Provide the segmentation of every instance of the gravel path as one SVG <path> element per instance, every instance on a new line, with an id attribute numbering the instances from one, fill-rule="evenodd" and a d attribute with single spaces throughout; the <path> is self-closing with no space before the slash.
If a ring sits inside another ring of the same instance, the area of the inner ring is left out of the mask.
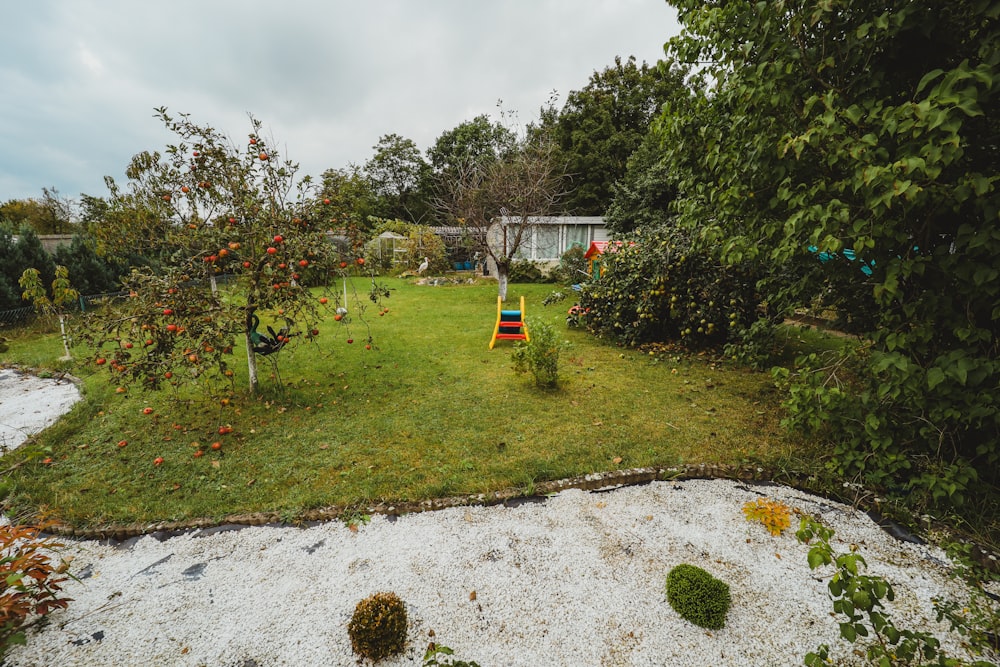
<path id="1" fill-rule="evenodd" d="M 838 626 L 825 590 L 827 573 L 808 570 L 805 548 L 789 533 L 776 538 L 743 517 L 741 505 L 764 495 L 821 518 L 836 531 L 836 549 L 845 551 L 855 543 L 869 563 L 869 573 L 885 576 L 897 590 L 891 614 L 898 626 L 943 631 L 933 620 L 932 597 L 960 598 L 940 550 L 897 541 L 853 509 L 785 487 L 744 485 L 723 479 L 662 482 L 601 492 L 569 490 L 549 498 L 512 507 L 469 507 L 406 515 L 394 520 L 378 515 L 355 531 L 338 522 L 306 528 L 262 527 L 192 531 L 163 541 L 149 535 L 116 545 L 91 541 L 67 542 L 78 582 L 69 582 L 70 608 L 52 614 L 50 624 L 7 655 L 11 667 L 145 665 L 260 667 L 276 665 L 357 665 L 345 629 L 356 602 L 377 591 L 395 591 L 408 605 L 410 639 L 404 654 L 378 663 L 386 666 L 419 665 L 429 638 L 454 649 L 458 658 L 477 661 L 482 667 L 643 665 L 696 666 L 746 665 L 756 667 L 801 665 L 804 654 L 823 642 L 837 645 L 838 664 L 848 664 L 851 647 L 838 643 Z M 683 562 L 701 566 L 731 585 L 733 604 L 724 629 L 711 633 L 681 620 L 665 600 L 664 583 L 668 569 Z"/>

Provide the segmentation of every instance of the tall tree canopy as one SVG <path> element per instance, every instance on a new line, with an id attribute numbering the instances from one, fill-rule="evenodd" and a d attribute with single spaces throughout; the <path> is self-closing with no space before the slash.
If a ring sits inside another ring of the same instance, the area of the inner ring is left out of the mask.
<path id="1" fill-rule="evenodd" d="M 1000 74 L 1000 3 L 987 1 L 802 0 L 732 1 L 672 0 L 685 31 L 669 45 L 678 61 L 703 64 L 701 97 L 692 110 L 664 114 L 660 122 L 662 144 L 678 184 L 677 224 L 696 231 L 703 246 L 717 248 L 724 261 L 755 260 L 775 270 L 810 257 L 810 249 L 857 258 L 830 264 L 864 287 L 879 309 L 857 358 L 833 365 L 813 357 L 792 384 L 793 423 L 836 441 L 835 461 L 839 471 L 877 484 L 904 484 L 932 500 L 958 500 L 980 472 L 995 470 L 1000 457 L 1000 347 L 1000 227 L 998 78 Z M 768 284 L 775 301 L 790 289 L 804 298 L 815 285 Z M 855 367 L 853 376 L 837 373 L 845 364 Z"/>
<path id="2" fill-rule="evenodd" d="M 567 212 L 576 215 L 603 215 L 611 201 L 613 184 L 625 174 L 628 159 L 639 146 L 648 132 L 651 121 L 658 116 L 662 104 L 684 85 L 680 71 L 663 63 L 659 65 L 637 64 L 633 56 L 623 61 L 619 56 L 613 65 L 592 75 L 587 85 L 579 91 L 572 91 L 555 121 L 555 136 L 566 163 L 566 170 L 572 179 L 564 206 Z"/>
<path id="3" fill-rule="evenodd" d="M 517 139 L 515 134 L 498 122 L 491 121 L 487 115 L 480 115 L 470 121 L 464 122 L 452 129 L 441 134 L 427 152 L 431 165 L 437 173 L 452 172 L 470 161 L 485 162 L 492 159 L 499 159 L 509 154 L 514 148 Z"/>
<path id="4" fill-rule="evenodd" d="M 389 134 L 381 137 L 374 149 L 375 154 L 364 166 L 364 170 L 377 197 L 377 216 L 384 218 L 398 218 L 417 223 L 425 221 L 432 211 L 427 195 L 430 183 L 430 167 L 414 142 L 397 134 Z"/>

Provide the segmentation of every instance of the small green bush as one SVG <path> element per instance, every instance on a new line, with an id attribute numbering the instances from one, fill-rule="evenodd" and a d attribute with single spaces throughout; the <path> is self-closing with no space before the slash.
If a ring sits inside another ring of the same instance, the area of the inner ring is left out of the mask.
<path id="1" fill-rule="evenodd" d="M 552 278 L 545 271 L 539 263 L 529 260 L 516 260 L 510 264 L 508 275 L 509 282 L 514 283 L 545 283 L 552 282 Z"/>
<path id="2" fill-rule="evenodd" d="M 549 389 L 556 388 L 558 383 L 558 365 L 560 353 L 565 346 L 552 326 L 542 320 L 529 319 L 527 323 L 530 340 L 526 342 L 518 342 L 511 356 L 515 373 L 532 372 L 537 387 Z"/>
<path id="3" fill-rule="evenodd" d="M 687 564 L 680 564 L 669 572 L 666 581 L 667 599 L 673 609 L 679 613 L 681 617 L 703 628 L 717 630 L 724 627 L 726 617 L 731 601 L 729 586 L 699 567 Z"/>
<path id="4" fill-rule="evenodd" d="M 357 605 L 348 626 L 348 631 L 354 653 L 375 662 L 394 654 L 402 653 L 407 637 L 407 615 L 403 601 L 393 592 L 378 592 L 360 601 Z"/>

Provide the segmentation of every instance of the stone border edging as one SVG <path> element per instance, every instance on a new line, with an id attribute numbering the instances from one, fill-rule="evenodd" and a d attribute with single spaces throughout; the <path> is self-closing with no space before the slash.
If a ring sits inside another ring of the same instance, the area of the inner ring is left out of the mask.
<path id="1" fill-rule="evenodd" d="M 366 513 L 392 516 L 466 506 L 488 506 L 502 504 L 515 500 L 537 498 L 572 488 L 591 491 L 644 484 L 655 481 L 702 479 L 726 479 L 750 482 L 773 482 L 776 476 L 773 471 L 761 467 L 714 464 L 693 464 L 680 466 L 637 468 L 594 473 L 564 479 L 538 483 L 530 492 L 520 489 L 510 488 L 492 492 L 440 498 L 413 502 L 381 503 L 362 507 Z M 93 527 L 76 527 L 65 524 L 47 525 L 45 532 L 53 535 L 83 539 L 100 539 L 123 540 L 156 533 L 179 533 L 228 525 L 242 526 L 289 525 L 324 522 L 338 519 L 362 508 L 354 506 L 330 506 L 301 512 L 293 524 L 286 522 L 287 514 L 272 512 L 233 514 L 217 519 L 204 518 L 181 521 L 168 521 L 149 523 L 109 524 Z M 809 491 L 815 476 L 784 472 L 779 476 L 792 478 L 780 483 Z"/>

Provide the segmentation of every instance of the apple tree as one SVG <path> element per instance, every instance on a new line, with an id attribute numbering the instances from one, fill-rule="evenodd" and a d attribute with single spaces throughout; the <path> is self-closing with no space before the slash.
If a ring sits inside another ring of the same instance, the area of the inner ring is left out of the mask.
<path id="1" fill-rule="evenodd" d="M 335 255 L 318 222 L 325 219 L 322 200 L 313 199 L 310 177 L 299 177 L 297 164 L 280 156 L 277 143 L 261 134 L 261 122 L 250 116 L 250 132 L 238 143 L 212 127 L 195 124 L 186 113 L 175 117 L 160 107 L 155 114 L 177 139 L 162 152 L 143 152 L 134 156 L 127 170 L 128 184 L 121 186 L 106 177 L 110 193 L 102 224 L 93 226 L 101 249 L 108 256 L 127 257 L 139 249 L 152 265 L 133 269 L 122 281 L 127 297 L 92 314 L 87 331 L 98 364 L 108 366 L 116 383 L 158 388 L 164 384 L 213 376 L 231 380 L 233 353 L 239 347 L 245 348 L 251 394 L 258 390 L 257 356 L 274 355 L 293 342 L 313 339 L 324 307 L 308 287 L 326 283 L 345 261 Z"/>

